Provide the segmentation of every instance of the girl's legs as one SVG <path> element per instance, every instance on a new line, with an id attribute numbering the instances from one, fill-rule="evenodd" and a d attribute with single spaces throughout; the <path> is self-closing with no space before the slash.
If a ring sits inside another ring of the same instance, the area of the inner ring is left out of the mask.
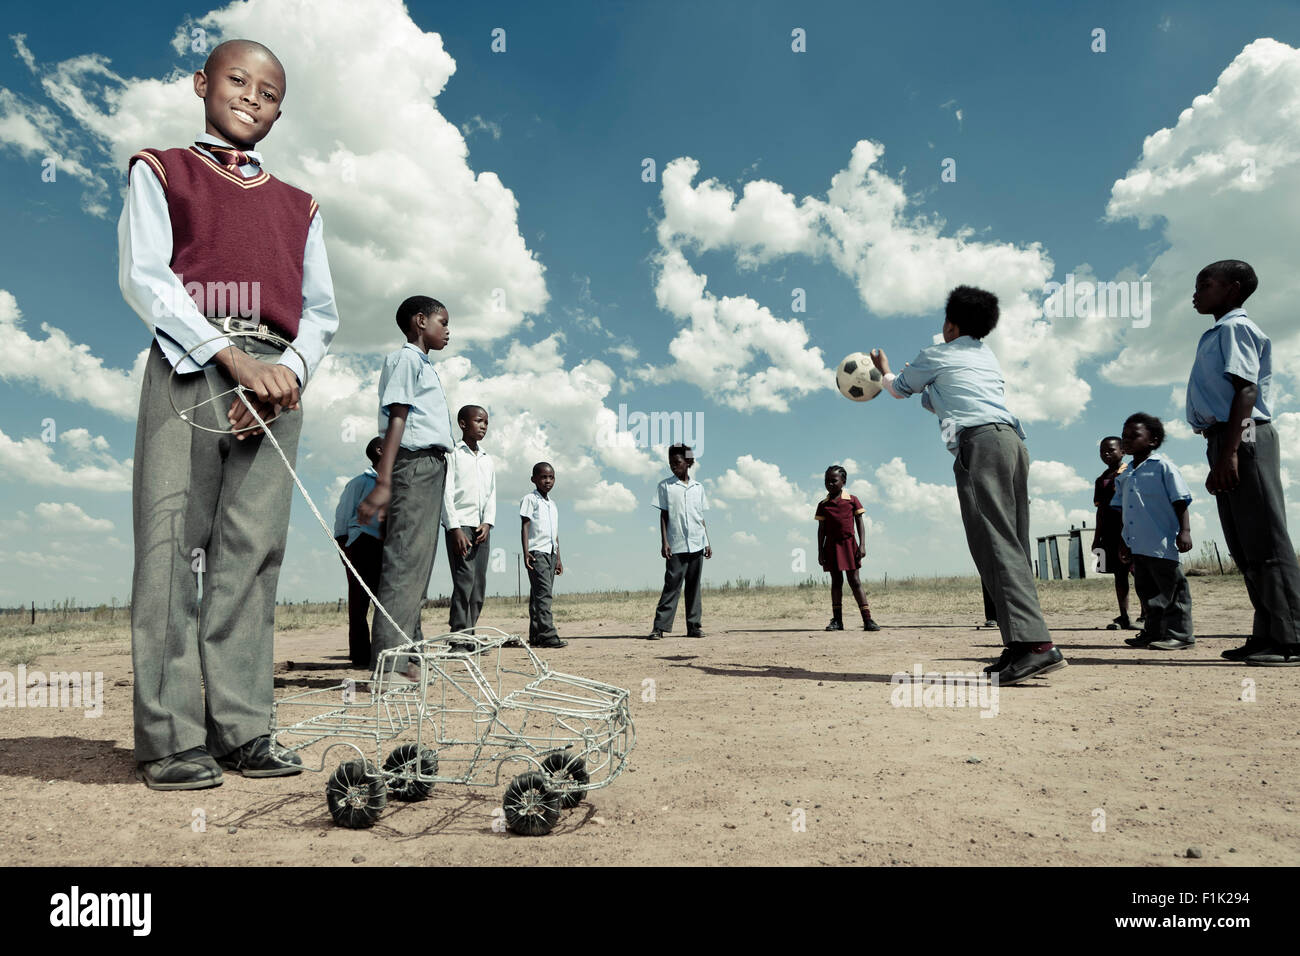
<path id="1" fill-rule="evenodd" d="M 842 623 L 842 606 L 843 572 L 839 570 L 831 570 L 831 590 L 832 610 L 833 614 L 832 621 Z"/>
<path id="2" fill-rule="evenodd" d="M 871 620 L 871 616 L 869 604 L 864 595 L 859 578 L 858 570 L 854 569 L 846 572 L 851 591 L 860 609 L 865 626 Z"/>
<path id="3" fill-rule="evenodd" d="M 1125 621 L 1129 620 L 1128 607 L 1130 586 L 1129 588 L 1128 571 L 1119 568 L 1113 576 L 1117 602 L 1121 618 Z"/>

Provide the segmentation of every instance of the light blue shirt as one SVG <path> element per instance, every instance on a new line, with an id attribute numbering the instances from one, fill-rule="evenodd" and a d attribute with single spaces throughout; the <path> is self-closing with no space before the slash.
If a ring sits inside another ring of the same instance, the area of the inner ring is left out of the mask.
<path id="1" fill-rule="evenodd" d="M 953 454 L 957 453 L 960 434 L 964 429 L 986 424 L 1003 423 L 1013 426 L 1023 440 L 1025 435 L 1019 421 L 1006 407 L 1004 397 L 1004 379 L 995 355 L 982 341 L 968 336 L 960 336 L 950 342 L 936 344 L 921 351 L 913 361 L 896 374 L 886 377 L 886 387 L 896 397 L 902 399 L 921 391 L 923 407 L 937 415 L 947 447 Z"/>
<path id="2" fill-rule="evenodd" d="M 346 546 L 352 545 L 361 534 L 367 534 L 380 539 L 379 522 L 377 514 L 369 524 L 361 524 L 357 515 L 357 507 L 376 485 L 377 473 L 374 468 L 368 468 L 366 471 L 350 480 L 342 492 L 336 510 L 334 526 L 334 537 L 346 536 Z"/>
<path id="3" fill-rule="evenodd" d="M 128 192 L 118 227 L 119 255 L 119 285 L 125 300 L 152 330 L 164 354 L 180 374 L 201 371 L 218 351 L 231 345 L 201 313 L 170 266 L 173 250 L 173 237 L 165 189 L 147 163 L 137 162 L 131 169 Z M 287 349 L 279 361 L 295 372 L 301 386 L 309 379 L 325 355 L 339 324 L 339 320 L 323 236 L 323 222 L 318 210 L 310 225 L 304 250 L 303 273 L 303 309 L 296 338 L 292 342 L 306 363 L 306 368 L 293 351 Z M 239 168 L 247 179 L 261 173 L 261 153 L 244 150 L 251 162 Z M 228 145 L 219 138 L 203 132 L 195 142 Z"/>
<path id="4" fill-rule="evenodd" d="M 1180 528 L 1180 520 L 1172 505 L 1175 501 L 1191 502 L 1192 495 L 1177 467 L 1157 452 L 1152 452 L 1146 460 L 1119 473 L 1114 480 L 1116 489 L 1110 507 L 1122 511 L 1123 538 L 1131 553 L 1158 558 L 1179 560 L 1176 538 Z"/>
<path id="5" fill-rule="evenodd" d="M 558 510 L 553 500 L 543 496 L 535 489 L 522 499 L 520 509 L 520 517 L 529 519 L 527 548 L 529 552 L 552 553 L 558 549 Z"/>
<path id="6" fill-rule="evenodd" d="M 399 404 L 410 406 L 400 445 L 403 449 L 418 450 L 438 445 L 448 451 L 454 448 L 449 411 L 440 379 L 428 355 L 413 343 L 408 342 L 385 359 L 379 382 L 379 403 L 378 430 L 381 437 L 386 436 L 390 417 L 389 406 Z"/>
<path id="7" fill-rule="evenodd" d="M 704 513 L 709 507 L 703 484 L 689 479 L 684 483 L 674 475 L 658 483 L 655 507 L 668 515 L 667 532 L 669 549 L 672 554 L 693 553 L 701 551 L 709 544 L 704 521 Z"/>
<path id="8" fill-rule="evenodd" d="M 1240 308 L 1228 312 L 1200 337 L 1188 383 L 1186 401 L 1186 419 L 1195 431 L 1200 432 L 1217 423 L 1228 423 L 1236 390 L 1228 376 L 1233 375 L 1257 385 L 1257 399 L 1251 415 L 1257 421 L 1271 421 L 1271 340 L 1248 318 L 1245 310 Z"/>

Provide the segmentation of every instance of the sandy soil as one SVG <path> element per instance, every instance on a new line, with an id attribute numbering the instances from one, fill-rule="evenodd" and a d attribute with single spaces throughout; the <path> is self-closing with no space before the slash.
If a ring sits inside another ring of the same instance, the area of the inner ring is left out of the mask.
<path id="1" fill-rule="evenodd" d="M 631 688 L 638 741 L 627 773 L 571 811 L 548 837 L 528 838 L 492 831 L 501 791 L 439 786 L 424 803 L 391 803 L 373 830 L 355 831 L 334 827 L 324 802 L 325 773 L 258 781 L 228 774 L 221 788 L 189 793 L 152 793 L 133 778 L 129 646 L 120 640 L 42 657 L 27 668 L 104 672 L 103 716 L 91 719 L 74 709 L 0 710 L 0 864 L 624 864 L 1032 864 L 1275 865 L 1300 863 L 1300 827 L 1295 800 L 1300 774 L 1300 671 L 1228 665 L 1217 652 L 1239 643 L 1242 600 L 1214 602 L 1206 589 L 1232 583 L 1192 580 L 1200 643 L 1184 653 L 1133 652 L 1096 623 L 1101 614 L 1053 614 L 1048 619 L 1072 666 L 1048 678 L 1000 691 L 996 717 L 982 717 L 979 708 L 892 706 L 894 672 L 971 671 L 999 653 L 997 633 L 973 628 L 970 614 L 931 613 L 914 601 L 875 604 L 885 631 L 823 633 L 824 609 L 755 621 L 706 615 L 707 638 L 644 642 L 644 628 L 596 616 L 560 624 L 570 648 L 544 654 L 559 669 Z M 277 640 L 280 693 L 333 684 L 346 676 L 340 627 L 284 632 Z M 517 630 L 524 622 L 498 613 L 484 622 Z M 654 680 L 654 701 L 642 701 L 645 679 Z M 1203 858 L 1183 858 L 1195 846 Z"/>

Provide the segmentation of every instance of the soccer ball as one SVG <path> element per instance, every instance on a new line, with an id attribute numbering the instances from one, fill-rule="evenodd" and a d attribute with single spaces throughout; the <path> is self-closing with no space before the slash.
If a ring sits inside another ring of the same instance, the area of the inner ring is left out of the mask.
<path id="1" fill-rule="evenodd" d="M 844 358 L 837 368 L 836 377 L 836 385 L 841 394 L 852 401 L 861 402 L 869 401 L 879 394 L 883 386 L 883 377 L 868 354 L 858 352 L 851 354 Z"/>

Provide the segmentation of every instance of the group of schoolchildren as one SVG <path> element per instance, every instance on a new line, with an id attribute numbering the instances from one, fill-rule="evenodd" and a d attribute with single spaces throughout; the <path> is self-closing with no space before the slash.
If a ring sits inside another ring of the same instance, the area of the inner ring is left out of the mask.
<path id="1" fill-rule="evenodd" d="M 216 46 L 192 83 L 204 105 L 205 129 L 188 148 L 142 150 L 130 158 L 128 195 L 119 225 L 120 283 L 125 299 L 155 332 L 143 380 L 134 455 L 132 624 L 135 748 L 139 776 L 154 790 L 188 790 L 220 785 L 225 770 L 256 778 L 300 773 L 301 760 L 270 744 L 275 596 L 287 531 L 292 477 L 278 457 L 296 462 L 300 393 L 324 357 L 339 323 L 318 206 L 311 196 L 268 175 L 256 147 L 277 121 L 286 91 L 285 71 L 270 49 L 252 41 L 232 40 Z M 348 486 L 336 520 L 335 537 L 381 605 L 369 643 L 362 639 L 367 602 L 350 600 L 350 657 L 358 667 L 420 635 L 419 618 L 442 527 L 453 560 L 452 630 L 474 627 L 482 604 L 490 532 L 495 520 L 495 474 L 482 443 L 488 412 L 473 404 L 459 410 L 462 440 L 454 443 L 446 398 L 428 354 L 449 342 L 449 313 L 437 300 L 416 295 L 403 301 L 395 318 L 407 342 L 385 359 L 379 385 L 379 433 L 366 449 L 373 468 Z M 940 342 L 895 374 L 882 351 L 871 353 L 888 392 L 899 400 L 920 392 L 923 407 L 937 415 L 951 453 L 965 534 L 1006 647 L 988 671 L 1010 685 L 1066 666 L 1040 611 L 1029 552 L 1028 459 L 1019 422 L 1006 408 L 999 364 L 983 340 L 998 323 L 998 299 L 987 291 L 961 286 L 948 297 Z M 1226 658 L 1267 665 L 1300 665 L 1300 572 L 1285 526 L 1277 438 L 1270 424 L 1270 343 L 1241 307 L 1257 284 L 1244 262 L 1217 262 L 1198 275 L 1194 306 L 1217 322 L 1202 338 L 1188 389 L 1188 422 L 1208 441 L 1209 490 L 1216 495 L 1228 547 L 1244 576 L 1255 614 L 1251 638 Z M 1134 466 L 1113 476 L 1122 529 L 1115 565 L 1131 560 L 1147 609 L 1144 639 L 1153 648 L 1191 643 L 1189 603 L 1176 552 L 1188 550 L 1187 490 L 1175 468 L 1156 453 L 1164 433 L 1157 420 L 1136 414 L 1126 423 L 1121 444 Z M 701 636 L 701 562 L 710 556 L 704 488 L 690 477 L 691 449 L 674 445 L 657 496 L 665 580 L 650 639 L 669 632 L 684 583 L 689 636 Z M 550 614 L 551 579 L 562 572 L 552 465 L 539 461 L 521 508 L 521 540 L 530 576 L 530 644 L 561 648 Z M 834 576 L 832 629 L 842 628 L 842 575 L 846 575 L 868 631 L 877 629 L 857 575 L 863 555 L 862 503 L 844 491 L 847 473 L 835 466 L 826 473 L 827 498 L 817 506 L 819 558 Z M 258 315 L 232 315 L 226 301 L 191 300 L 188 290 L 230 286 L 232 281 L 261 287 Z M 418 679 L 413 661 L 396 661 L 393 679 Z M 203 553 L 202 584 L 193 561 Z"/>

